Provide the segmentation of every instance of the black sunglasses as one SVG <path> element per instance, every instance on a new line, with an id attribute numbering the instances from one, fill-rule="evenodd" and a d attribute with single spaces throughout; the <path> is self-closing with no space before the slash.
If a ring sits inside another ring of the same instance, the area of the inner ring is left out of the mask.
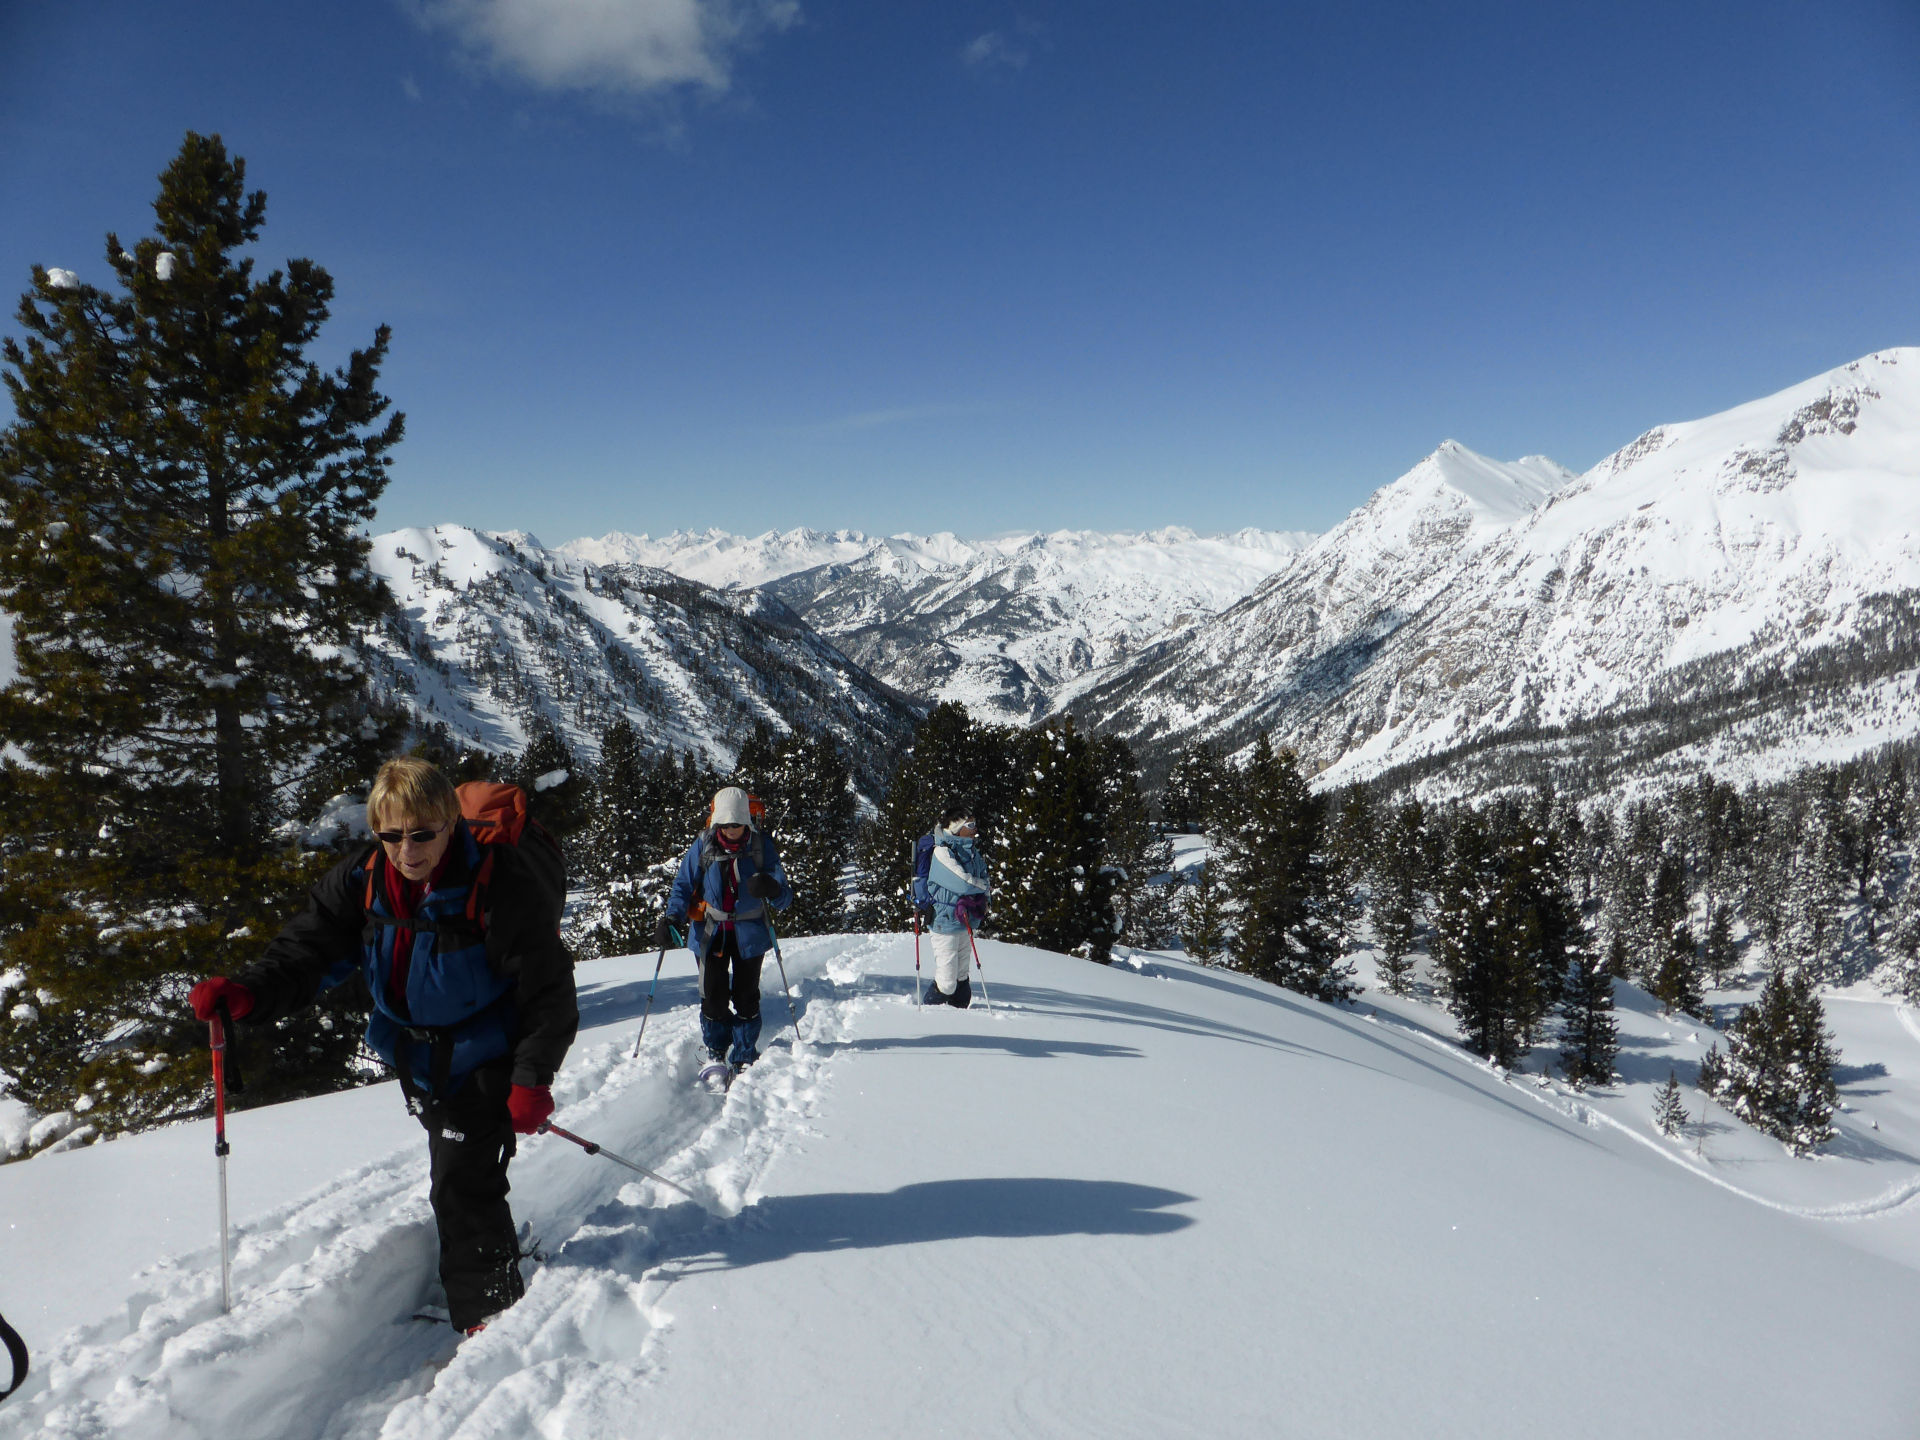
<path id="1" fill-rule="evenodd" d="M 407 831 L 391 830 L 374 832 L 375 838 L 388 845 L 397 846 L 405 840 L 410 840 L 416 844 L 423 845 L 431 843 L 444 831 L 444 826 L 431 829 L 416 829 Z"/>

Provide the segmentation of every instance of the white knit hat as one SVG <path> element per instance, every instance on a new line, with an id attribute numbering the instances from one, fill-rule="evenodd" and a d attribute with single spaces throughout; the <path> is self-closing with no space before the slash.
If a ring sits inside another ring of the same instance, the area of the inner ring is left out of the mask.
<path id="1" fill-rule="evenodd" d="M 735 825 L 748 825 L 752 823 L 748 793 L 737 787 L 727 787 L 716 794 L 713 800 L 711 822 L 714 826 Z"/>

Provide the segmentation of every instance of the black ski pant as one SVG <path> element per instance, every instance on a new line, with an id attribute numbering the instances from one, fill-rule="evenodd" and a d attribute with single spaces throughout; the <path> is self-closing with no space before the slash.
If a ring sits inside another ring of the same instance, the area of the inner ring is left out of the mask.
<path id="1" fill-rule="evenodd" d="M 453 1327 L 464 1331 L 512 1305 L 525 1292 L 519 1271 L 517 1234 L 508 1203 L 507 1167 L 517 1144 L 506 1102 L 510 1084 L 510 1062 L 504 1058 L 473 1070 L 451 1097 L 430 1098 L 410 1089 L 409 1104 L 428 1132 L 430 1153 L 430 1199 L 440 1243 L 440 1272 Z"/>
<path id="2" fill-rule="evenodd" d="M 737 1063 L 749 1063 L 756 1056 L 760 1029 L 762 956 L 744 958 L 739 955 L 736 935 L 730 926 L 723 926 L 700 959 L 701 1025 L 703 1040 L 710 1052 L 730 1050 L 730 1058 Z"/>

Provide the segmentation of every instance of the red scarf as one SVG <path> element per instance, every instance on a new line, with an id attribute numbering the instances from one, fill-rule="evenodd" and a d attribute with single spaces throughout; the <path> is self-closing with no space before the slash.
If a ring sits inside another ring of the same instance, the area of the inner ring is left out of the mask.
<path id="1" fill-rule="evenodd" d="M 721 893 L 719 908 L 731 915 L 737 905 L 739 884 L 737 859 L 744 850 L 748 832 L 744 831 L 736 841 L 728 842 L 717 828 L 712 832 L 712 838 L 719 850 L 732 859 L 721 863 Z M 730 927 L 733 922 L 729 920 L 722 923 Z"/>

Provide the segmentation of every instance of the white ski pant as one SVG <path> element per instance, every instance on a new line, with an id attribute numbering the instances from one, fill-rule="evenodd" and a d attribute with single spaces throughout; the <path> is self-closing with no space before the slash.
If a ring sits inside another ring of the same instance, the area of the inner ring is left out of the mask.
<path id="1" fill-rule="evenodd" d="M 930 943 L 934 984 L 944 993 L 951 995 L 956 989 L 960 979 L 968 975 L 971 961 L 971 953 L 968 934 L 964 932 L 948 935 L 929 931 L 926 937 Z"/>

